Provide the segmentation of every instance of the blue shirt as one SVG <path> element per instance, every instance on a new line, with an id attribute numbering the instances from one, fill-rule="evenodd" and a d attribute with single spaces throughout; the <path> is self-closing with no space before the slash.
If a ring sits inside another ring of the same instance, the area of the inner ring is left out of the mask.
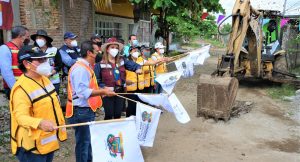
<path id="1" fill-rule="evenodd" d="M 125 57 L 129 57 L 129 49 L 131 45 L 130 44 L 126 44 L 128 45 L 124 46 L 124 52 L 123 53 Z"/>
<path id="2" fill-rule="evenodd" d="M 12 68 L 12 55 L 10 50 L 6 45 L 2 45 L 1 47 L 0 45 L 0 57 L 1 55 L 0 64 L 0 68 L 1 74 L 3 78 L 9 87 L 11 89 L 16 81 L 14 77 L 14 76 Z"/>
<path id="3" fill-rule="evenodd" d="M 83 107 L 89 107 L 88 100 L 93 90 L 89 88 L 90 79 L 90 75 L 88 71 L 83 67 L 81 66 L 77 66 L 77 67 L 73 69 L 69 75 L 71 75 L 71 76 L 70 80 L 73 92 L 72 91 L 73 103 L 74 106 Z M 78 57 L 78 61 L 79 61 L 90 67 L 90 65 L 86 60 L 79 58 Z"/>

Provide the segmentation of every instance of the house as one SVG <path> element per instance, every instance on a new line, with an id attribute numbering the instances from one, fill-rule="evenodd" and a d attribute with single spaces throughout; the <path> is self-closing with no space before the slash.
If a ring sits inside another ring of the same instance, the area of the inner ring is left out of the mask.
<path id="1" fill-rule="evenodd" d="M 14 17 L 14 25 L 24 25 L 29 29 L 31 34 L 35 33 L 39 29 L 43 29 L 47 31 L 50 36 L 54 39 L 53 46 L 60 47 L 63 43 L 63 35 L 66 31 L 70 31 L 78 35 L 79 42 L 90 38 L 92 34 L 97 33 L 101 35 L 106 39 L 113 36 L 124 39 L 126 41 L 128 40 L 128 36 L 134 32 L 132 31 L 137 31 L 138 39 L 142 42 L 149 42 L 151 37 L 151 27 L 150 12 L 143 12 L 140 17 L 139 21 L 135 23 L 134 18 L 134 6 L 127 0 L 112 0 L 111 6 L 104 6 L 104 4 L 100 3 L 96 0 L 14 0 L 12 2 Z M 9 38 L 9 31 L 0 31 L 0 37 L 6 42 Z M 133 28 L 137 27 L 136 30 Z"/>

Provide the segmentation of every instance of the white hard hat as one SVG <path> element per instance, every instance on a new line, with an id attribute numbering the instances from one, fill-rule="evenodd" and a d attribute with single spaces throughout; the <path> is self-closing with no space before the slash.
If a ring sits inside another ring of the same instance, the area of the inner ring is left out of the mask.
<path id="1" fill-rule="evenodd" d="M 155 45 L 155 49 L 160 48 L 165 48 L 165 47 L 161 42 L 157 42 Z"/>

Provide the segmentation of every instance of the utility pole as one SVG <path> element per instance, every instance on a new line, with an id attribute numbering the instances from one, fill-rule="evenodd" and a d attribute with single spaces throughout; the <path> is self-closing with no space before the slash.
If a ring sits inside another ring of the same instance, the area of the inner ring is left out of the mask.
<path id="1" fill-rule="evenodd" d="M 286 10 L 286 6 L 287 0 L 285 0 L 283 10 L 282 16 L 284 17 L 285 15 Z"/>

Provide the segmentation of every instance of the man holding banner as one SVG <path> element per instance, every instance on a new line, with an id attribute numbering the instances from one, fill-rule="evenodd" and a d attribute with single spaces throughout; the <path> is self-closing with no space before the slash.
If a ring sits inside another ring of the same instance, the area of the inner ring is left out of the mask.
<path id="1" fill-rule="evenodd" d="M 95 63 L 95 59 L 99 50 L 96 48 L 100 48 L 96 44 L 90 41 L 86 41 L 81 44 L 81 56 L 83 57 L 78 59 L 78 60 L 71 68 L 68 75 L 68 99 L 66 107 L 66 118 L 69 118 L 69 122 L 72 124 L 90 122 L 95 120 L 95 111 L 102 106 L 102 100 L 100 95 L 114 96 L 116 93 L 107 88 L 103 89 L 99 89 L 97 82 L 96 77 L 92 68 Z M 79 126 L 74 128 L 75 130 L 76 143 L 75 150 L 76 158 L 76 162 L 83 162 L 92 161 L 92 151 L 90 139 L 90 133 L 89 126 Z"/>

